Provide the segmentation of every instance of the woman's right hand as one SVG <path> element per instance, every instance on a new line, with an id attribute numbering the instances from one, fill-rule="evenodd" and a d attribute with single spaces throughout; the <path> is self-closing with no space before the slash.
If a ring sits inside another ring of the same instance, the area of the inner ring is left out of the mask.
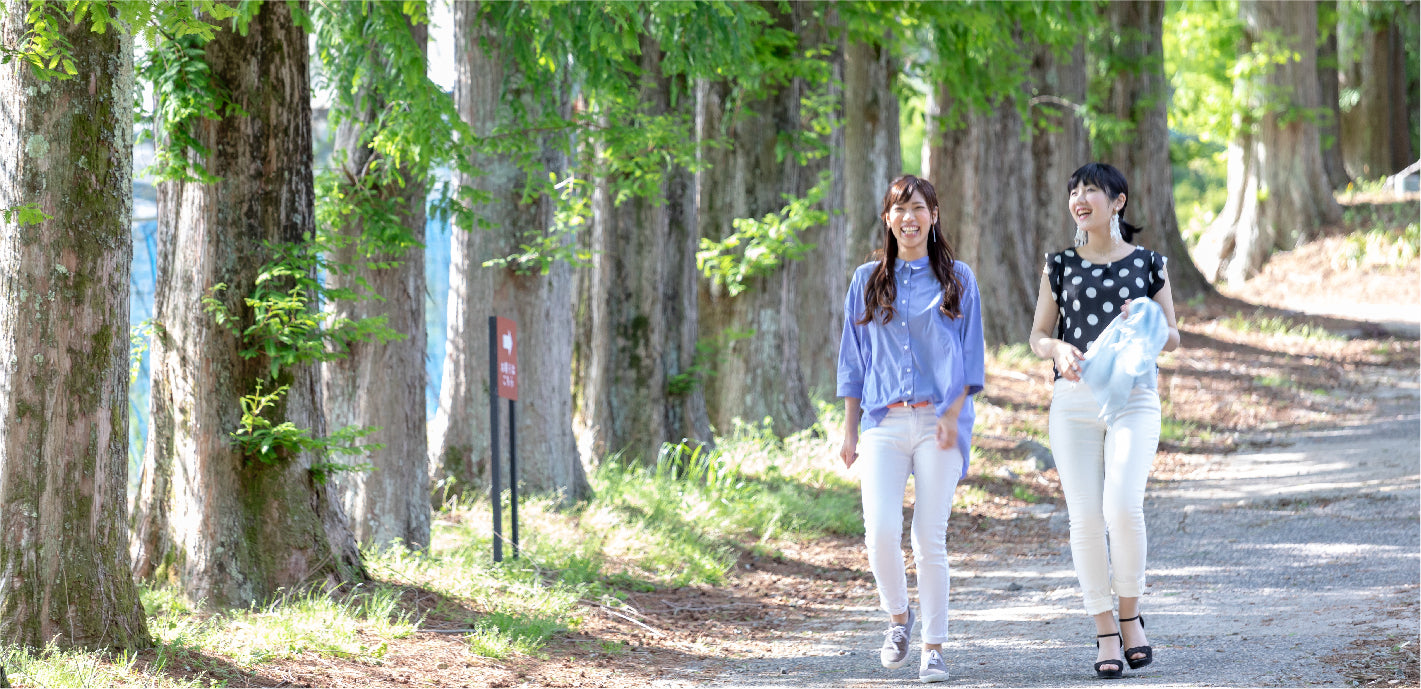
<path id="1" fill-rule="evenodd" d="M 1080 381 L 1080 362 L 1084 356 L 1075 346 L 1062 341 L 1058 341 L 1054 344 L 1052 357 L 1057 369 L 1065 379 L 1072 381 Z"/>
<path id="2" fill-rule="evenodd" d="M 840 454 L 843 461 L 846 467 L 851 468 L 858 456 L 857 449 L 858 438 L 856 433 L 846 433 L 844 439 Z"/>

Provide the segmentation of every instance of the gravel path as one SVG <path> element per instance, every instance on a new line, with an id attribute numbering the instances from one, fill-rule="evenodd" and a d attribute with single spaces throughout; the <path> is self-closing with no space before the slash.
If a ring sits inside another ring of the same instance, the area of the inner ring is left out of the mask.
<path id="1" fill-rule="evenodd" d="M 1421 570 L 1420 414 L 1417 380 L 1409 376 L 1381 382 L 1379 412 L 1356 424 L 1289 437 L 1290 445 L 1208 459 L 1202 479 L 1152 484 L 1146 506 L 1150 544 L 1147 592 L 1142 603 L 1157 660 L 1149 668 L 1126 672 L 1125 683 L 1161 686 L 1352 686 L 1341 659 L 1359 639 L 1375 650 L 1383 639 L 1398 637 L 1416 651 Z M 945 650 L 952 678 L 945 686 L 1016 687 L 1093 685 L 1093 626 L 1083 613 L 1065 539 L 1065 514 L 1046 514 L 1063 546 L 1055 556 L 1013 560 L 976 560 L 971 570 L 954 561 L 950 641 Z M 882 686 L 916 680 L 916 650 L 909 668 L 885 671 L 876 659 L 885 617 L 876 610 L 876 598 L 864 595 L 857 605 L 816 613 L 786 634 L 770 656 L 735 662 L 710 683 L 743 686 Z"/>

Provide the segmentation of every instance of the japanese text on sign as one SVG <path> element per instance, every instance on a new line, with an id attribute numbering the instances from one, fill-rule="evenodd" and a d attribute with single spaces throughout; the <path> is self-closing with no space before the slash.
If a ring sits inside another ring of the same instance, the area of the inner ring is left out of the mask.
<path id="1" fill-rule="evenodd" d="M 516 324 L 511 320 L 500 317 L 496 319 L 497 367 L 497 393 L 500 398 L 512 400 L 517 400 L 517 339 Z"/>

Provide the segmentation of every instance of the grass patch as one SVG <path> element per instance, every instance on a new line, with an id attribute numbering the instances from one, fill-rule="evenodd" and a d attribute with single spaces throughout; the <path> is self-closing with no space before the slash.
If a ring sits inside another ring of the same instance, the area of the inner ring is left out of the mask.
<path id="1" fill-rule="evenodd" d="M 965 510 L 977 505 L 983 504 L 990 500 L 990 495 L 985 489 L 978 486 L 967 485 L 959 487 L 954 496 L 953 505 L 953 510 Z"/>
<path id="2" fill-rule="evenodd" d="M 204 618 L 196 614 L 171 591 L 149 591 L 144 594 L 145 609 L 150 610 L 149 628 L 157 643 L 172 649 L 196 649 L 230 658 L 237 666 L 252 666 L 269 660 L 290 658 L 309 652 L 320 656 L 376 660 L 386 653 L 389 640 L 408 637 L 418 624 L 399 610 L 400 591 L 390 586 L 376 585 L 372 587 L 358 586 L 354 592 L 338 596 L 316 589 L 301 593 L 276 596 L 265 605 L 246 610 L 230 611 Z M 376 638 L 375 644 L 361 639 L 361 631 Z"/>
<path id="3" fill-rule="evenodd" d="M 1194 441 L 1206 443 L 1214 441 L 1214 434 L 1208 430 L 1191 421 L 1182 420 L 1164 416 L 1161 420 L 1161 430 L 1160 437 L 1161 441 L 1184 447 Z"/>
<path id="4" fill-rule="evenodd" d="M 1383 227 L 1376 227 L 1370 230 L 1355 232 L 1347 236 L 1340 252 L 1333 260 L 1336 267 L 1356 268 L 1363 267 L 1381 267 L 1400 268 L 1414 263 L 1421 252 L 1421 225 L 1413 221 L 1399 229 Z"/>
<path id="5" fill-rule="evenodd" d="M 124 652 L 115 656 L 79 651 L 66 651 L 51 647 L 38 652 L 4 646 L 0 651 L 0 663 L 5 669 L 8 679 L 13 686 L 52 687 L 101 687 L 124 686 L 201 687 L 207 685 L 196 680 L 182 682 L 166 675 L 161 664 L 150 665 L 144 672 L 137 669 L 135 656 Z"/>
<path id="6" fill-rule="evenodd" d="M 988 357 L 989 361 L 988 368 L 993 369 L 1007 368 L 1013 370 L 1035 370 L 1040 364 L 1042 359 L 1034 354 L 1027 343 L 1019 342 L 998 346 L 990 351 Z"/>
<path id="7" fill-rule="evenodd" d="M 1293 337 L 1308 340 L 1316 340 L 1339 341 L 1345 338 L 1326 329 L 1309 323 L 1299 323 L 1288 318 L 1277 316 L 1267 316 L 1260 308 L 1250 317 L 1238 312 L 1222 320 L 1221 324 L 1226 328 L 1240 333 L 1254 333 L 1263 335 Z"/>

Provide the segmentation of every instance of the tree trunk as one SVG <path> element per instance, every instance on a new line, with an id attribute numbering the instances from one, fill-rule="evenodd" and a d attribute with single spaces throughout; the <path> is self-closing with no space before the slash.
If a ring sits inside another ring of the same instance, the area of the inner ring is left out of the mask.
<path id="1" fill-rule="evenodd" d="M 593 457 L 620 450 L 628 460 L 654 462 L 663 443 L 710 441 L 702 385 L 693 369 L 697 326 L 694 217 L 687 217 L 687 172 L 672 168 L 659 188 L 660 198 L 631 197 L 616 203 L 615 180 L 598 179 L 593 192 L 590 247 L 594 257 L 582 294 L 586 308 L 576 369 L 579 424 L 592 434 Z M 669 84 L 660 71 L 660 50 L 653 38 L 642 35 L 642 103 L 647 117 L 663 116 L 669 109 Z"/>
<path id="2" fill-rule="evenodd" d="M 1345 66 L 1344 77 L 1347 86 L 1358 91 L 1358 99 L 1354 107 L 1342 114 L 1341 126 L 1344 158 L 1349 172 L 1357 178 L 1376 179 L 1396 173 L 1416 160 L 1410 135 L 1405 48 L 1400 23 L 1390 19 L 1379 19 L 1360 29 L 1360 44 L 1342 52 L 1355 55 L 1356 61 Z"/>
<path id="3" fill-rule="evenodd" d="M 1036 47 L 1031 70 L 1031 78 L 1035 92 L 1032 115 L 1038 122 L 1031 135 L 1031 154 L 1033 165 L 1034 212 L 1028 225 L 1018 234 L 1038 271 L 1044 263 L 1044 254 L 1070 246 L 1074 236 L 1075 224 L 1069 211 L 1066 185 L 1072 172 L 1091 159 L 1089 134 L 1080 118 L 1070 104 L 1084 104 L 1088 82 L 1084 49 L 1078 45 L 1064 58 L 1045 47 Z"/>
<path id="4" fill-rule="evenodd" d="M 318 458 L 307 452 L 291 453 L 273 465 L 245 455 L 230 437 L 242 418 L 239 400 L 269 374 L 266 358 L 242 359 L 238 339 L 204 311 L 200 300 L 219 282 L 228 286 L 218 297 L 245 328 L 253 323 L 253 311 L 242 302 L 255 285 L 259 268 L 273 257 L 267 243 L 296 243 L 314 231 L 310 101 L 306 36 L 285 2 L 263 4 L 244 36 L 224 29 L 205 47 L 205 58 L 215 79 L 245 112 L 199 123 L 196 137 L 210 151 L 205 167 L 220 180 L 213 184 L 172 182 L 159 185 L 160 252 L 155 296 L 151 420 L 143 479 L 134 512 L 134 569 L 139 575 L 175 578 L 189 599 L 210 606 L 248 606 L 280 590 L 317 582 L 363 579 L 365 573 L 334 484 L 319 482 L 310 468 Z M 318 366 L 305 364 L 288 367 L 265 387 L 291 386 L 275 415 L 320 437 L 325 435 Z"/>
<path id="5" fill-rule="evenodd" d="M 482 268 L 483 261 L 512 253 L 519 244 L 519 233 L 531 226 L 542 232 L 553 226 L 553 204 L 545 197 L 523 203 L 524 176 L 510 159 L 480 153 L 472 162 L 483 174 L 460 182 L 487 194 L 487 201 L 476 209 L 481 228 L 464 228 L 452 239 L 447 340 L 439 409 L 430 427 L 431 475 L 460 492 L 488 484 L 490 455 L 488 413 L 487 318 L 496 314 L 517 323 L 519 352 L 517 432 L 520 482 L 535 491 L 560 492 L 569 499 L 580 499 L 590 492 L 572 428 L 572 270 L 566 262 L 555 261 L 546 274 L 518 275 L 508 268 Z M 456 3 L 454 17 L 458 71 L 455 94 L 460 114 L 478 136 L 488 136 L 500 120 L 500 102 L 520 96 L 507 88 L 498 36 L 482 22 L 479 3 Z M 559 170 L 558 156 L 550 153 L 545 161 L 549 170 Z M 500 413 L 501 437 L 508 425 L 506 408 Z M 503 462 L 507 462 L 507 443 L 502 441 Z"/>
<path id="6" fill-rule="evenodd" d="M 841 214 L 831 216 L 830 223 L 844 223 L 844 258 L 841 272 L 830 274 L 841 293 L 846 291 L 854 268 L 872 259 L 872 253 L 882 246 L 883 223 L 880 217 L 882 200 L 891 181 L 904 173 L 901 150 L 898 98 L 892 87 L 899 71 L 890 50 L 892 35 L 886 31 L 881 44 L 871 44 L 844 38 L 843 80 L 842 146 L 834 146 L 835 182 L 842 180 Z M 838 337 L 842 327 L 842 310 L 838 303 L 832 303 L 833 315 L 830 324 L 834 340 L 827 348 L 828 353 L 837 355 Z M 837 373 L 837 362 L 831 362 L 821 371 L 832 383 Z M 832 398 L 835 390 L 831 384 L 826 396 Z"/>
<path id="7" fill-rule="evenodd" d="M 324 401 L 330 428 L 360 426 L 380 429 L 366 439 L 384 447 L 370 452 L 363 460 L 374 467 L 370 472 L 352 472 L 340 477 L 344 506 L 357 542 L 384 546 L 398 540 L 413 548 L 429 544 L 430 520 L 427 431 L 425 413 L 425 280 L 422 247 L 425 219 L 425 183 L 406 174 L 405 186 L 381 190 L 379 195 L 398 199 L 404 208 L 403 223 L 409 236 L 408 248 L 379 247 L 377 255 L 368 255 L 359 244 L 363 229 L 358 218 L 337 231 L 346 240 L 330 259 L 353 267 L 350 275 L 334 271 L 327 276 L 329 286 L 371 291 L 382 300 L 336 301 L 329 306 L 336 317 L 355 320 L 385 316 L 388 327 L 406 337 L 392 342 L 352 342 L 347 358 L 326 362 L 323 367 Z M 375 155 L 369 140 L 386 105 L 382 95 L 369 89 L 361 95 L 359 111 L 349 113 L 337 128 L 334 149 L 346 153 L 345 172 L 352 179 L 359 177 Z M 427 24 L 410 25 L 409 30 L 422 51 L 427 41 Z M 391 265 L 374 271 L 364 265 L 371 260 Z"/>
<path id="8" fill-rule="evenodd" d="M 735 418 L 756 424 L 769 417 L 777 434 L 786 435 L 810 426 L 815 419 L 800 367 L 798 327 L 795 316 L 797 282 L 792 263 L 748 281 L 746 290 L 733 298 L 717 287 L 706 285 L 700 299 L 701 330 L 714 344 L 714 374 L 707 380 L 705 393 L 710 419 L 717 433 L 730 434 Z M 813 186 L 791 156 L 776 160 L 777 134 L 799 130 L 799 84 L 797 80 L 776 95 L 744 108 L 738 121 L 726 109 L 727 85 L 701 82 L 696 89 L 696 123 L 698 140 L 707 141 L 728 133 L 730 147 L 702 149 L 703 162 L 710 165 L 696 174 L 698 236 L 720 239 L 731 233 L 733 218 L 758 217 L 784 207 L 783 193 L 801 197 Z"/>
<path id="9" fill-rule="evenodd" d="M 1138 237 L 1138 243 L 1155 249 L 1169 258 L 1169 277 L 1174 298 L 1182 300 L 1214 290 L 1194 263 L 1179 228 L 1174 204 L 1167 115 L 1169 88 L 1165 74 L 1162 39 L 1165 4 L 1157 2 L 1132 0 L 1107 3 L 1106 10 L 1112 28 L 1119 39 L 1111 62 L 1130 66 L 1113 77 L 1108 108 L 1114 116 L 1133 123 L 1133 135 L 1110 151 L 1105 160 L 1122 170 L 1129 179 L 1127 219 L 1147 230 Z"/>
<path id="10" fill-rule="evenodd" d="M 1015 104 L 1006 99 L 989 110 L 967 114 L 960 128 L 940 120 L 940 113 L 950 112 L 951 97 L 942 86 L 936 88 L 929 110 L 933 140 L 925 145 L 930 179 L 938 193 L 943 232 L 957 259 L 967 263 L 975 272 L 982 301 L 984 336 L 989 346 L 1024 341 L 1030 331 L 1044 246 L 1033 209 L 1037 193 L 1032 143 L 1023 133 L 1023 122 Z"/>
<path id="11" fill-rule="evenodd" d="M 0 495 L 4 536 L 0 541 L 0 642 L 37 650 L 52 642 L 60 647 L 98 650 L 143 648 L 151 644 L 139 595 L 129 570 L 125 499 L 127 479 L 128 299 L 131 240 L 132 93 L 134 81 L 131 36 L 116 24 L 100 35 L 82 24 L 63 27 L 78 73 L 74 79 L 43 82 L 19 59 L 0 68 L 0 109 L 8 126 L 0 138 L 0 159 L 5 167 L 0 188 L 0 205 L 7 209 L 34 203 L 50 218 L 37 224 L 20 225 L 12 218 L 0 225 Z M 6 46 L 24 41 L 28 3 L 10 1 L 0 26 Z"/>
<path id="12" fill-rule="evenodd" d="M 848 161 L 840 153 L 847 131 L 841 133 L 831 130 L 828 139 L 829 155 L 803 163 L 796 173 L 805 193 L 817 183 L 820 173 L 831 173 L 830 186 L 818 207 L 829 214 L 825 223 L 807 228 L 800 233 L 800 239 L 814 247 L 786 267 L 796 285 L 792 318 L 796 324 L 801 379 L 810 398 L 834 399 L 837 381 L 837 357 L 842 328 L 842 302 L 852 270 L 847 250 L 849 218 L 842 213 L 846 180 L 833 179 Z M 829 7 L 824 18 L 814 16 L 814 4 L 794 3 L 791 14 L 802 48 L 825 46 L 829 41 L 827 28 L 838 23 L 837 12 Z M 821 59 L 829 64 L 832 73 L 828 83 L 814 88 L 825 89 L 831 102 L 843 103 L 845 94 L 840 85 L 846 68 L 844 50 L 834 45 L 832 52 Z M 808 96 L 811 86 L 801 80 L 790 88 Z M 809 114 L 798 115 L 798 127 L 807 129 Z M 860 165 L 875 165 L 867 160 L 859 160 Z M 810 423 L 817 419 L 817 414 L 811 414 Z"/>
<path id="13" fill-rule="evenodd" d="M 1340 96 L 1339 92 L 1338 13 L 1336 0 L 1323 0 L 1318 3 L 1319 36 L 1317 67 L 1322 116 L 1319 121 L 1319 130 L 1323 163 L 1329 184 L 1332 189 L 1343 189 L 1353 181 L 1347 172 L 1342 152 Z"/>
<path id="14" fill-rule="evenodd" d="M 1318 127 L 1309 118 L 1296 116 L 1297 112 L 1315 111 L 1320 105 L 1316 72 L 1316 11 L 1303 3 L 1264 1 L 1240 3 L 1239 10 L 1249 41 L 1259 40 L 1267 31 L 1279 34 L 1300 58 L 1278 66 L 1255 83 L 1240 82 L 1236 85 L 1258 106 L 1267 93 L 1271 105 L 1258 122 L 1243 126 L 1229 149 L 1228 196 L 1223 210 L 1201 241 L 1195 256 L 1204 275 L 1212 281 L 1240 282 L 1255 274 L 1275 248 L 1291 248 L 1315 235 L 1320 226 L 1341 222 L 1341 210 L 1333 197 L 1324 171 Z"/>

